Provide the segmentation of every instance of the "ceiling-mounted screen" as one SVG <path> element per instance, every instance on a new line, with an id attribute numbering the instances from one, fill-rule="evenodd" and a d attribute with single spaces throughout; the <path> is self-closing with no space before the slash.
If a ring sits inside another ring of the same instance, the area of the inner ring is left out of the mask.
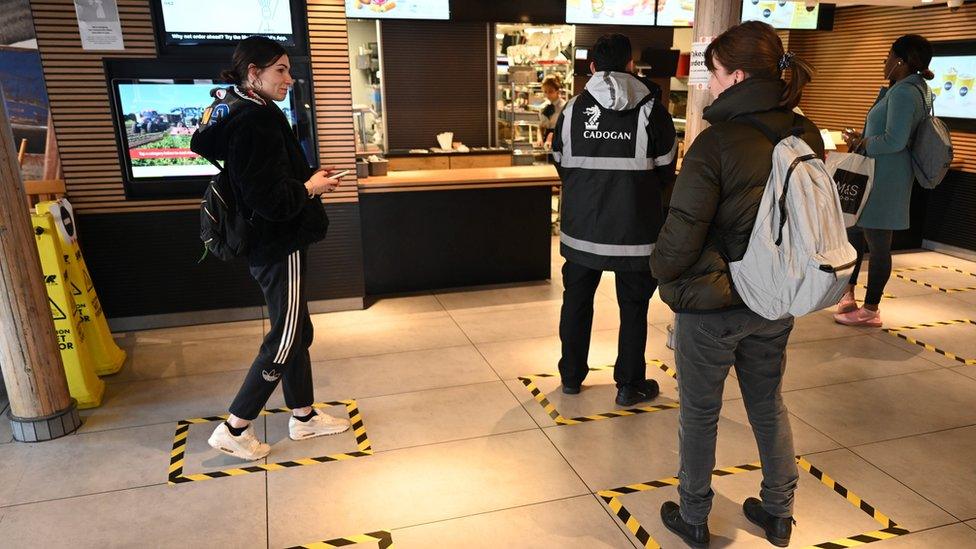
<path id="1" fill-rule="evenodd" d="M 446 20 L 450 18 L 450 11 L 449 0 L 345 0 L 345 13 L 348 18 L 404 19 L 441 20 Z"/>
<path id="2" fill-rule="evenodd" d="M 657 26 L 674 27 L 689 27 L 693 26 L 695 14 L 695 0 L 657 0 L 657 5 L 656 9 L 657 13 L 656 22 Z"/>
<path id="3" fill-rule="evenodd" d="M 572 24 L 634 25 L 649 26 L 654 25 L 654 16 L 655 4 L 654 0 L 566 0 L 566 22 Z"/>
<path id="4" fill-rule="evenodd" d="M 753 20 L 765 22 L 778 29 L 807 30 L 814 30 L 818 28 L 821 6 L 818 4 L 809 10 L 803 0 L 796 1 L 792 0 L 743 0 L 741 21 L 743 22 Z"/>
<path id="5" fill-rule="evenodd" d="M 164 43 L 171 46 L 188 45 L 229 45 L 253 35 L 264 36 L 288 46 L 295 46 L 295 35 L 290 0 L 160 0 L 160 8 L 163 25 L 162 36 Z"/>

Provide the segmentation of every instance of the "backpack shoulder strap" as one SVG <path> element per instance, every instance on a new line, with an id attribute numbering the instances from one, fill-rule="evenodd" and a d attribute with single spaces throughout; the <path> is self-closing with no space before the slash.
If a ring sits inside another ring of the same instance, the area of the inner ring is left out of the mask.
<path id="1" fill-rule="evenodd" d="M 218 163 L 212 159 L 207 157 L 202 157 L 204 158 L 218 169 L 219 172 L 223 172 L 224 168 Z"/>

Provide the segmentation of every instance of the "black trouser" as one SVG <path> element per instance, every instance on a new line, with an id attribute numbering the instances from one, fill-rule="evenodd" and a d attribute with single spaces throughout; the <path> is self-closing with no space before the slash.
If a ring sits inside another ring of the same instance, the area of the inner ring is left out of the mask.
<path id="1" fill-rule="evenodd" d="M 870 253 L 867 290 L 864 302 L 868 305 L 878 305 L 881 300 L 885 287 L 890 277 L 892 269 L 891 248 L 893 230 L 888 230 L 853 227 L 848 229 L 848 237 L 850 242 L 857 251 L 857 261 L 849 283 L 855 286 L 859 275 L 866 248 Z"/>
<path id="2" fill-rule="evenodd" d="M 264 266 L 252 266 L 249 271 L 261 287 L 266 300 L 271 328 L 265 337 L 257 356 L 230 408 L 230 412 L 241 419 L 250 420 L 256 419 L 281 379 L 286 405 L 293 409 L 309 407 L 313 402 L 313 391 L 310 358 L 308 349 L 313 341 L 313 326 L 309 315 L 304 280 L 306 265 L 306 250 L 297 250 L 280 262 Z"/>
<path id="3" fill-rule="evenodd" d="M 562 345 L 562 356 L 559 362 L 559 370 L 564 386 L 580 386 L 588 372 L 588 358 L 594 309 L 594 296 L 603 272 L 567 261 L 562 268 L 564 289 L 559 331 Z M 618 388 L 644 381 L 646 373 L 645 351 L 647 336 L 647 318 L 649 301 L 658 283 L 649 272 L 615 272 L 617 300 L 620 310 L 620 326 L 618 344 L 618 354 L 614 371 L 614 378 Z"/>

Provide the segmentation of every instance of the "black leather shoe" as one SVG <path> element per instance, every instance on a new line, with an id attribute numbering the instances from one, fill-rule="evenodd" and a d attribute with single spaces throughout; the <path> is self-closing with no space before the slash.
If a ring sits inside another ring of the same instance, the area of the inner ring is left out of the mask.
<path id="1" fill-rule="evenodd" d="M 563 384 L 562 387 L 562 394 L 573 395 L 579 394 L 581 390 L 581 386 L 578 385 L 576 386 L 567 385 Z"/>
<path id="2" fill-rule="evenodd" d="M 710 534 L 708 529 L 707 522 L 699 525 L 693 525 L 688 523 L 680 516 L 679 507 L 677 504 L 671 501 L 666 501 L 661 508 L 661 518 L 663 523 L 668 529 L 683 539 L 689 545 L 696 548 L 704 548 L 708 546 L 710 539 Z"/>
<path id="3" fill-rule="evenodd" d="M 775 517 L 767 512 L 762 506 L 762 502 L 756 498 L 751 497 L 746 499 L 743 505 L 743 510 L 745 515 L 750 521 L 763 529 L 767 540 L 774 545 L 780 547 L 788 547 L 792 532 L 792 527 L 795 522 L 792 517 L 786 518 Z"/>
<path id="4" fill-rule="evenodd" d="M 615 401 L 617 405 L 627 407 L 634 406 L 640 402 L 652 400 L 658 396 L 660 391 L 658 383 L 654 379 L 649 379 L 634 385 L 625 386 L 619 389 Z"/>

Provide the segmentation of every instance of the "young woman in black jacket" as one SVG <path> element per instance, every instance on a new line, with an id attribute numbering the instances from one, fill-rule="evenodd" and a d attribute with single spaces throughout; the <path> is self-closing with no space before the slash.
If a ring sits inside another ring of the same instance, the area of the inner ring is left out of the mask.
<path id="1" fill-rule="evenodd" d="M 791 111 L 798 104 L 803 86 L 810 80 L 812 68 L 785 50 L 773 27 L 761 22 L 748 22 L 732 27 L 712 41 L 705 53 L 714 103 L 704 111 L 704 118 L 712 125 L 700 134 L 688 150 L 674 188 L 669 213 L 650 259 L 653 273 L 660 283 L 662 299 L 676 312 L 675 351 L 679 389 L 680 505 L 667 501 L 660 511 L 664 525 L 693 545 L 707 545 L 709 538 L 707 520 L 714 494 L 711 485 L 722 396 L 726 378 L 733 365 L 761 457 L 763 477 L 759 498 L 748 498 L 743 505 L 746 517 L 763 528 L 768 541 L 786 547 L 792 532 L 792 509 L 798 478 L 788 412 L 781 397 L 786 347 L 794 319 L 768 320 L 746 308 L 731 281 L 728 262 L 740 259 L 746 250 L 772 167 L 772 143 L 755 124 L 759 123 L 780 136 L 796 130 L 815 153 L 823 159 L 823 141 L 815 124 Z M 792 76 L 787 83 L 781 78 L 788 68 Z"/>
<path id="2" fill-rule="evenodd" d="M 288 56 L 282 46 L 265 37 L 251 37 L 240 42 L 233 56 L 233 67 L 221 76 L 235 87 L 217 93 L 234 93 L 243 99 L 233 112 L 209 113 L 203 117 L 224 115 L 194 135 L 190 148 L 208 159 L 223 160 L 238 201 L 250 223 L 248 259 L 252 276 L 259 283 L 266 299 L 271 326 L 236 398 L 230 406 L 230 417 L 216 428 L 208 443 L 218 451 L 252 462 L 269 454 L 271 446 L 258 440 L 251 426 L 264 407 L 278 383 L 282 382 L 286 405 L 294 411 L 289 423 L 289 437 L 298 440 L 343 432 L 350 427 L 348 420 L 332 417 L 313 408 L 313 392 L 309 348 L 313 339 L 313 328 L 308 311 L 304 279 L 308 245 L 325 238 L 328 221 L 319 195 L 333 191 L 340 181 L 329 177 L 329 168 L 312 172 L 289 122 L 274 101 L 283 101 L 293 83 Z"/>

